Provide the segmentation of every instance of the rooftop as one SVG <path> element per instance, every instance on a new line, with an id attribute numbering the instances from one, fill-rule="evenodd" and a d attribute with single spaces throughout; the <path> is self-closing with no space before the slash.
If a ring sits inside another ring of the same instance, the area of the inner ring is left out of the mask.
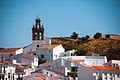
<path id="1" fill-rule="evenodd" d="M 100 70 L 113 71 L 120 71 L 120 70 L 110 66 L 104 65 L 100 66 L 86 66 L 84 67 L 90 68 L 96 70 Z"/>
<path id="2" fill-rule="evenodd" d="M 0 51 L 1 52 L 13 52 L 18 50 L 22 48 L 7 48 L 9 49 L 4 49 Z"/>
<path id="3" fill-rule="evenodd" d="M 45 44 L 40 46 L 36 49 L 52 49 L 58 46 L 60 44 L 51 44 L 53 45 L 49 44 Z"/>
<path id="4" fill-rule="evenodd" d="M 40 80 L 45 80 L 45 79 L 38 77 L 34 76 L 34 78 L 36 78 Z"/>

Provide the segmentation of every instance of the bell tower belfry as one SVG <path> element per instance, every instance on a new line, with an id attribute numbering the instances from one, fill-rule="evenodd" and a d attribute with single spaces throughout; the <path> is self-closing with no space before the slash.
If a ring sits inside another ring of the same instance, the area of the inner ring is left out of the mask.
<path id="1" fill-rule="evenodd" d="M 47 44 L 51 44 L 51 38 L 44 36 L 44 28 L 42 24 L 41 26 L 41 21 L 39 17 L 37 15 L 37 18 L 35 20 L 35 24 L 33 25 L 32 32 L 32 44 L 29 45 L 23 48 L 23 53 L 31 52 L 35 52 L 36 51 L 36 47 L 37 49 L 40 45 Z"/>
<path id="2" fill-rule="evenodd" d="M 34 26 L 33 24 L 32 33 L 32 40 L 44 40 L 44 28 L 42 24 L 42 27 L 40 21 L 41 23 L 41 21 L 39 17 L 37 17 L 35 21 L 36 22 Z"/>

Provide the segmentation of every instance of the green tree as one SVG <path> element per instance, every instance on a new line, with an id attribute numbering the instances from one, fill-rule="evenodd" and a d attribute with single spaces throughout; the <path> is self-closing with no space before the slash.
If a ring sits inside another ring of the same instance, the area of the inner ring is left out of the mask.
<path id="1" fill-rule="evenodd" d="M 71 36 L 71 38 L 75 39 L 78 38 L 78 34 L 75 32 L 73 32 Z"/>
<path id="2" fill-rule="evenodd" d="M 74 54 L 74 55 L 79 56 L 83 56 L 88 53 L 88 51 L 84 49 L 78 49 L 80 50 L 76 50 Z"/>
<path id="3" fill-rule="evenodd" d="M 110 35 L 108 34 L 104 36 L 107 38 L 110 38 Z"/>
<path id="4" fill-rule="evenodd" d="M 80 38 L 83 40 L 81 41 L 86 41 L 88 39 L 85 37 Z"/>
<path id="5" fill-rule="evenodd" d="M 89 38 L 91 37 L 88 35 L 86 35 L 87 40 Z"/>
<path id="6" fill-rule="evenodd" d="M 94 39 L 100 38 L 102 35 L 103 34 L 98 32 L 94 35 Z"/>

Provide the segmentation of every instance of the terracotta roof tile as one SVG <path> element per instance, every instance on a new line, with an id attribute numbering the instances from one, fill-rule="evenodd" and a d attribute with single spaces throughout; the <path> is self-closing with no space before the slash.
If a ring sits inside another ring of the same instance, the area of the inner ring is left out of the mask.
<path id="1" fill-rule="evenodd" d="M 76 62 L 84 62 L 86 60 L 82 59 L 84 60 L 71 60 L 69 61 Z"/>
<path id="2" fill-rule="evenodd" d="M 9 49 L 4 49 L 0 51 L 1 52 L 13 52 L 18 50 L 22 48 L 7 48 Z"/>
<path id="3" fill-rule="evenodd" d="M 25 74 L 25 72 L 17 70 L 16 69 L 15 73 L 21 73 Z"/>
<path id="4" fill-rule="evenodd" d="M 92 66 L 84 66 L 90 68 L 94 70 L 101 70 Z"/>
<path id="5" fill-rule="evenodd" d="M 100 66 L 84 66 L 95 70 L 100 70 L 113 71 L 120 71 L 120 70 L 113 67 L 107 66 L 108 65 L 104 65 Z"/>
<path id="6" fill-rule="evenodd" d="M 35 77 L 35 76 L 33 77 L 41 80 L 46 80 L 44 79 L 39 77 Z"/>
<path id="7" fill-rule="evenodd" d="M 39 75 L 46 77 L 44 76 L 47 76 L 41 73 L 33 73 Z"/>
<path id="8" fill-rule="evenodd" d="M 48 45 L 46 44 L 44 45 L 42 45 L 37 48 L 38 49 L 52 49 L 58 46 L 57 44 Z"/>

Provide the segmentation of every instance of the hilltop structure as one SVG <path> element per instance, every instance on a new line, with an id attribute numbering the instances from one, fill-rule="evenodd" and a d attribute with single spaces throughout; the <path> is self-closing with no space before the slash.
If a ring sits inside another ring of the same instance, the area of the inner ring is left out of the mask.
<path id="1" fill-rule="evenodd" d="M 46 44 L 51 44 L 51 39 L 49 37 L 45 37 L 44 34 L 44 29 L 43 24 L 41 27 L 41 21 L 39 17 L 38 16 L 35 20 L 36 24 L 34 26 L 33 24 L 32 33 L 32 44 L 29 45 L 23 48 L 23 52 L 25 53 L 29 52 L 33 52 L 37 50 L 35 49 L 41 45 Z"/>

